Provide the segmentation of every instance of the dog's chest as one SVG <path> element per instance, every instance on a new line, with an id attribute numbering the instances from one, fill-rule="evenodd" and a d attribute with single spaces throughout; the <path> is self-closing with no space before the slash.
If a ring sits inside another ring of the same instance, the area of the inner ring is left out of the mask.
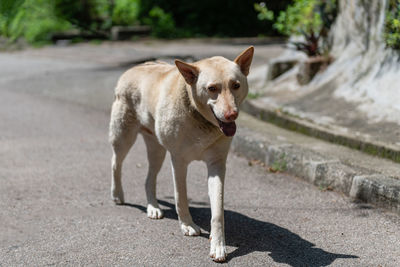
<path id="1" fill-rule="evenodd" d="M 159 140 L 166 149 L 172 153 L 176 153 L 180 154 L 190 161 L 193 160 L 202 160 L 204 154 L 210 147 L 221 139 L 222 135 L 219 129 L 210 123 L 199 121 L 189 116 L 177 116 L 169 117 L 165 114 L 156 120 L 156 133 Z"/>

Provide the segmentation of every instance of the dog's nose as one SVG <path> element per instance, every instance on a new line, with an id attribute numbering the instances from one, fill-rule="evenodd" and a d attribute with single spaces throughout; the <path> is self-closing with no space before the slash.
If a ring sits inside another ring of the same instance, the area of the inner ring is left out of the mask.
<path id="1" fill-rule="evenodd" d="M 238 116 L 238 112 L 236 111 L 231 110 L 226 112 L 225 112 L 224 116 L 226 120 L 230 121 L 234 121 Z"/>

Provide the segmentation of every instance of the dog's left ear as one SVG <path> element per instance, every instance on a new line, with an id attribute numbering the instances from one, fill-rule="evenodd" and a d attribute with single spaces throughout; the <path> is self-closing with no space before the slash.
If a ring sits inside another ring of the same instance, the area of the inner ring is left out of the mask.
<path id="1" fill-rule="evenodd" d="M 239 56 L 233 61 L 239 65 L 242 72 L 246 77 L 249 73 L 250 67 L 252 60 L 254 52 L 254 48 L 255 47 L 251 46 L 248 48 L 239 55 Z"/>
<path id="2" fill-rule="evenodd" d="M 184 62 L 179 60 L 175 60 L 175 64 L 187 83 L 190 85 L 193 85 L 196 81 L 199 73 L 199 69 L 195 66 Z"/>

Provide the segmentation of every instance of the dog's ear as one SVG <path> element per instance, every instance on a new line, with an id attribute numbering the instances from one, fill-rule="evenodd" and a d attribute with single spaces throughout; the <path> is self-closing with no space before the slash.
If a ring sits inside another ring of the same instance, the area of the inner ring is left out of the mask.
<path id="1" fill-rule="evenodd" d="M 195 66 L 184 62 L 179 60 L 175 60 L 175 63 L 178 69 L 184 78 L 186 82 L 190 85 L 193 85 L 196 81 L 199 73 L 199 69 Z"/>
<path id="2" fill-rule="evenodd" d="M 255 47 L 251 46 L 248 48 L 239 55 L 234 61 L 236 63 L 240 66 L 241 71 L 246 77 L 249 73 L 250 67 L 252 60 L 254 52 L 254 48 Z"/>

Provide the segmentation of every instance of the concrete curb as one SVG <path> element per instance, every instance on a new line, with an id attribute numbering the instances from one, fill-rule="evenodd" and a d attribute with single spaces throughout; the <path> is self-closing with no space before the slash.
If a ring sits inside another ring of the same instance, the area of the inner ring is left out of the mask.
<path id="1" fill-rule="evenodd" d="M 264 121 L 272 123 L 281 127 L 317 138 L 337 144 L 346 146 L 351 148 L 356 149 L 368 154 L 385 158 L 390 159 L 396 162 L 400 163 L 400 152 L 399 148 L 380 142 L 368 140 L 364 140 L 361 136 L 352 135 L 351 133 L 345 133 L 331 129 L 326 128 L 309 121 L 304 120 L 277 111 L 267 107 L 264 104 L 260 103 L 256 100 L 247 100 L 243 105 L 242 109 L 248 113 Z"/>
<path id="2" fill-rule="evenodd" d="M 268 123 L 256 119 L 242 112 L 238 122 L 239 126 L 238 131 L 232 142 L 232 147 L 234 151 L 250 159 L 254 159 L 263 162 L 267 166 L 275 166 L 275 168 L 302 178 L 318 187 L 322 190 L 334 190 L 356 199 L 387 209 L 400 214 L 400 180 L 385 174 L 381 174 L 375 170 L 351 164 L 340 158 L 336 158 L 328 153 L 323 154 L 317 151 L 311 146 L 308 147 L 298 142 L 294 136 L 300 134 L 294 133 L 286 133 L 287 131 L 276 127 Z M 378 161 L 384 161 L 384 159 L 363 155 L 363 157 L 369 157 L 373 160 Z M 280 137 L 281 140 L 274 138 L 274 135 Z M 315 142 L 322 143 L 323 141 L 315 140 Z M 327 143 L 328 146 L 336 146 L 331 144 Z M 324 144 L 317 144 L 318 147 Z"/>

